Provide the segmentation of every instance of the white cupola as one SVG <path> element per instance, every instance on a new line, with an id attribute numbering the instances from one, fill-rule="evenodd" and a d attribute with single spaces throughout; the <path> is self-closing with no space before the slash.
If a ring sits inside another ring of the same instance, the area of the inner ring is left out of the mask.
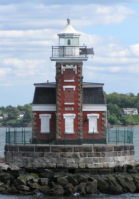
<path id="1" fill-rule="evenodd" d="M 79 39 L 80 35 L 79 32 L 76 31 L 70 23 L 70 19 L 67 19 L 67 24 L 63 31 L 62 31 L 58 34 L 59 38 L 59 45 L 62 46 L 79 46 Z"/>
<path id="2" fill-rule="evenodd" d="M 70 19 L 67 19 L 67 24 L 63 31 L 57 34 L 59 38 L 59 41 L 58 46 L 52 46 L 52 54 L 51 59 L 52 61 L 65 62 L 71 62 L 75 61 L 77 62 L 86 61 L 87 59 L 86 48 L 87 50 L 86 46 L 80 46 L 79 40 L 80 36 L 80 33 L 76 31 L 73 27 L 70 22 Z"/>

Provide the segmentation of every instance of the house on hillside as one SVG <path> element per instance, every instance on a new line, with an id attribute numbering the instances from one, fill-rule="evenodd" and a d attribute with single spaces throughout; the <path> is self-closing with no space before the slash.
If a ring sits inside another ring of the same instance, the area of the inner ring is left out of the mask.
<path id="1" fill-rule="evenodd" d="M 126 115 L 137 115 L 138 113 L 138 109 L 136 108 L 123 108 L 123 113 Z"/>

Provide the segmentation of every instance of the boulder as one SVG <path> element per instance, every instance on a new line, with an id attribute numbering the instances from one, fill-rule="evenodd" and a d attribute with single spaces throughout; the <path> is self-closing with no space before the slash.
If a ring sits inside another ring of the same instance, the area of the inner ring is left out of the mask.
<path id="1" fill-rule="evenodd" d="M 87 182 L 88 180 L 88 176 L 86 176 L 82 174 L 75 174 L 74 177 L 78 182 L 78 184 L 82 182 Z"/>
<path id="2" fill-rule="evenodd" d="M 74 193 L 75 191 L 75 190 L 74 186 L 70 183 L 69 183 L 67 184 L 66 184 L 64 188 L 65 192 L 65 195 L 69 195 Z"/>
<path id="3" fill-rule="evenodd" d="M 44 194 L 48 194 L 50 190 L 48 186 L 46 185 L 41 186 L 39 187 L 39 191 Z"/>
<path id="4" fill-rule="evenodd" d="M 78 185 L 79 183 L 77 179 L 76 179 L 74 175 L 68 175 L 67 178 L 68 182 L 74 185 Z"/>
<path id="5" fill-rule="evenodd" d="M 136 192 L 139 192 L 139 174 L 132 174 L 133 179 L 136 187 Z"/>
<path id="6" fill-rule="evenodd" d="M 48 185 L 49 179 L 47 178 L 39 178 L 39 180 L 38 181 L 40 185 Z"/>
<path id="7" fill-rule="evenodd" d="M 53 178 L 54 174 L 55 173 L 51 170 L 47 169 L 43 170 L 42 170 L 39 175 L 41 176 L 39 177 L 45 178 L 49 178 L 49 179 Z"/>
<path id="8" fill-rule="evenodd" d="M 51 195 L 60 196 L 64 195 L 64 188 L 60 185 L 56 185 L 51 189 L 49 191 L 50 196 Z"/>
<path id="9" fill-rule="evenodd" d="M 19 185 L 17 188 L 20 190 L 25 191 L 29 191 L 30 189 L 28 186 L 24 185 Z"/>
<path id="10" fill-rule="evenodd" d="M 103 193 L 109 193 L 109 184 L 107 180 L 104 176 L 97 176 L 96 178 L 97 180 L 98 190 Z"/>
<path id="11" fill-rule="evenodd" d="M 109 192 L 107 193 L 114 194 L 120 194 L 124 192 L 122 186 L 117 182 L 116 178 L 112 175 L 108 175 L 107 180 L 109 184 L 109 191 L 108 189 Z"/>
<path id="12" fill-rule="evenodd" d="M 0 181 L 4 183 L 4 184 L 11 183 L 9 182 L 14 180 L 14 178 L 10 173 L 6 172 L 1 172 L 0 175 Z"/>
<path id="13" fill-rule="evenodd" d="M 93 180 L 95 181 L 90 182 L 92 181 L 86 183 L 86 193 L 89 194 L 97 193 L 97 180 Z"/>
<path id="14" fill-rule="evenodd" d="M 75 192 L 78 192 L 82 195 L 86 195 L 86 183 L 82 182 L 78 185 L 77 186 L 75 190 Z"/>
<path id="15" fill-rule="evenodd" d="M 40 185 L 38 183 L 32 182 L 28 182 L 27 185 L 32 189 L 39 190 Z"/>
<path id="16" fill-rule="evenodd" d="M 132 176 L 127 174 L 123 174 L 125 175 L 122 174 L 121 175 L 117 175 L 117 177 L 116 177 L 119 183 L 123 188 L 124 192 L 129 192 L 134 193 L 136 191 L 136 187 Z"/>
<path id="17" fill-rule="evenodd" d="M 0 171 L 6 171 L 10 168 L 8 164 L 4 163 L 0 163 Z"/>
<path id="18" fill-rule="evenodd" d="M 69 183 L 67 177 L 68 176 L 63 176 L 65 177 L 57 177 L 57 183 L 60 185 L 64 186 Z"/>
<path id="19" fill-rule="evenodd" d="M 36 183 L 38 180 L 38 175 L 33 173 L 29 173 L 21 175 L 17 178 L 16 183 L 21 185 L 25 185 L 30 181 Z"/>
<path id="20" fill-rule="evenodd" d="M 3 182 L 0 182 L 0 192 L 3 193 L 7 188 Z"/>

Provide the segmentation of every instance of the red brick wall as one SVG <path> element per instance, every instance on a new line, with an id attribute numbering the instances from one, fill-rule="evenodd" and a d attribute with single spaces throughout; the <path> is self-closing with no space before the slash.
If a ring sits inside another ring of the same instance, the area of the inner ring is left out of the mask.
<path id="1" fill-rule="evenodd" d="M 34 111 L 33 113 L 34 117 L 33 115 L 33 121 L 34 125 L 33 128 L 33 132 L 34 136 L 41 139 L 44 138 L 54 138 L 56 135 L 56 113 L 51 111 Z M 40 133 L 41 123 L 40 123 L 41 121 L 39 115 L 42 114 L 51 114 L 50 125 L 50 133 Z"/>
<path id="2" fill-rule="evenodd" d="M 64 102 L 67 103 L 71 103 L 72 102 L 73 104 L 74 100 L 74 89 L 70 88 L 66 88 L 64 92 Z"/>
<path id="3" fill-rule="evenodd" d="M 82 83 L 82 64 L 77 64 L 77 73 L 71 69 L 66 69 L 62 74 L 61 69 L 61 64 L 56 63 L 56 69 L 57 91 L 57 132 L 59 132 L 59 137 L 57 138 L 66 138 L 70 139 L 71 138 L 75 139 L 79 137 L 80 126 L 79 121 L 80 117 L 78 113 L 80 113 L 82 109 L 82 105 L 81 98 L 80 96 L 82 91 L 81 87 Z M 74 134 L 66 134 L 65 136 L 65 120 L 62 115 L 67 113 L 71 113 L 76 114 L 76 116 L 74 120 Z M 66 88 L 64 91 L 63 86 L 71 86 L 75 86 L 74 94 L 66 97 L 65 96 L 67 94 L 68 90 L 65 92 Z M 65 100 L 65 97 L 68 103 L 69 102 L 74 98 L 74 105 L 66 105 L 64 104 Z M 74 79 L 74 82 L 65 82 L 63 81 L 69 79 L 71 80 Z M 68 110 L 71 109 L 73 110 Z"/>
<path id="4" fill-rule="evenodd" d="M 73 80 L 75 76 L 75 71 L 74 71 L 71 69 L 66 69 L 63 74 L 63 78 L 66 80 Z"/>

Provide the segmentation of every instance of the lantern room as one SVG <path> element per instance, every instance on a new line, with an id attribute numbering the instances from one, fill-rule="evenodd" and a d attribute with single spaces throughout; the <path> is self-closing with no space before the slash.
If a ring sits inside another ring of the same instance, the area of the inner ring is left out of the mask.
<path id="1" fill-rule="evenodd" d="M 67 61 L 73 59 L 71 60 L 75 60 L 86 61 L 87 59 L 87 50 L 88 50 L 86 46 L 80 46 L 80 40 L 79 42 L 80 34 L 80 33 L 75 30 L 70 23 L 70 21 L 71 20 L 67 19 L 67 24 L 64 30 L 57 34 L 59 38 L 59 41 L 58 46 L 52 46 L 52 53 L 51 60 L 54 61 L 61 61 L 66 59 Z"/>

